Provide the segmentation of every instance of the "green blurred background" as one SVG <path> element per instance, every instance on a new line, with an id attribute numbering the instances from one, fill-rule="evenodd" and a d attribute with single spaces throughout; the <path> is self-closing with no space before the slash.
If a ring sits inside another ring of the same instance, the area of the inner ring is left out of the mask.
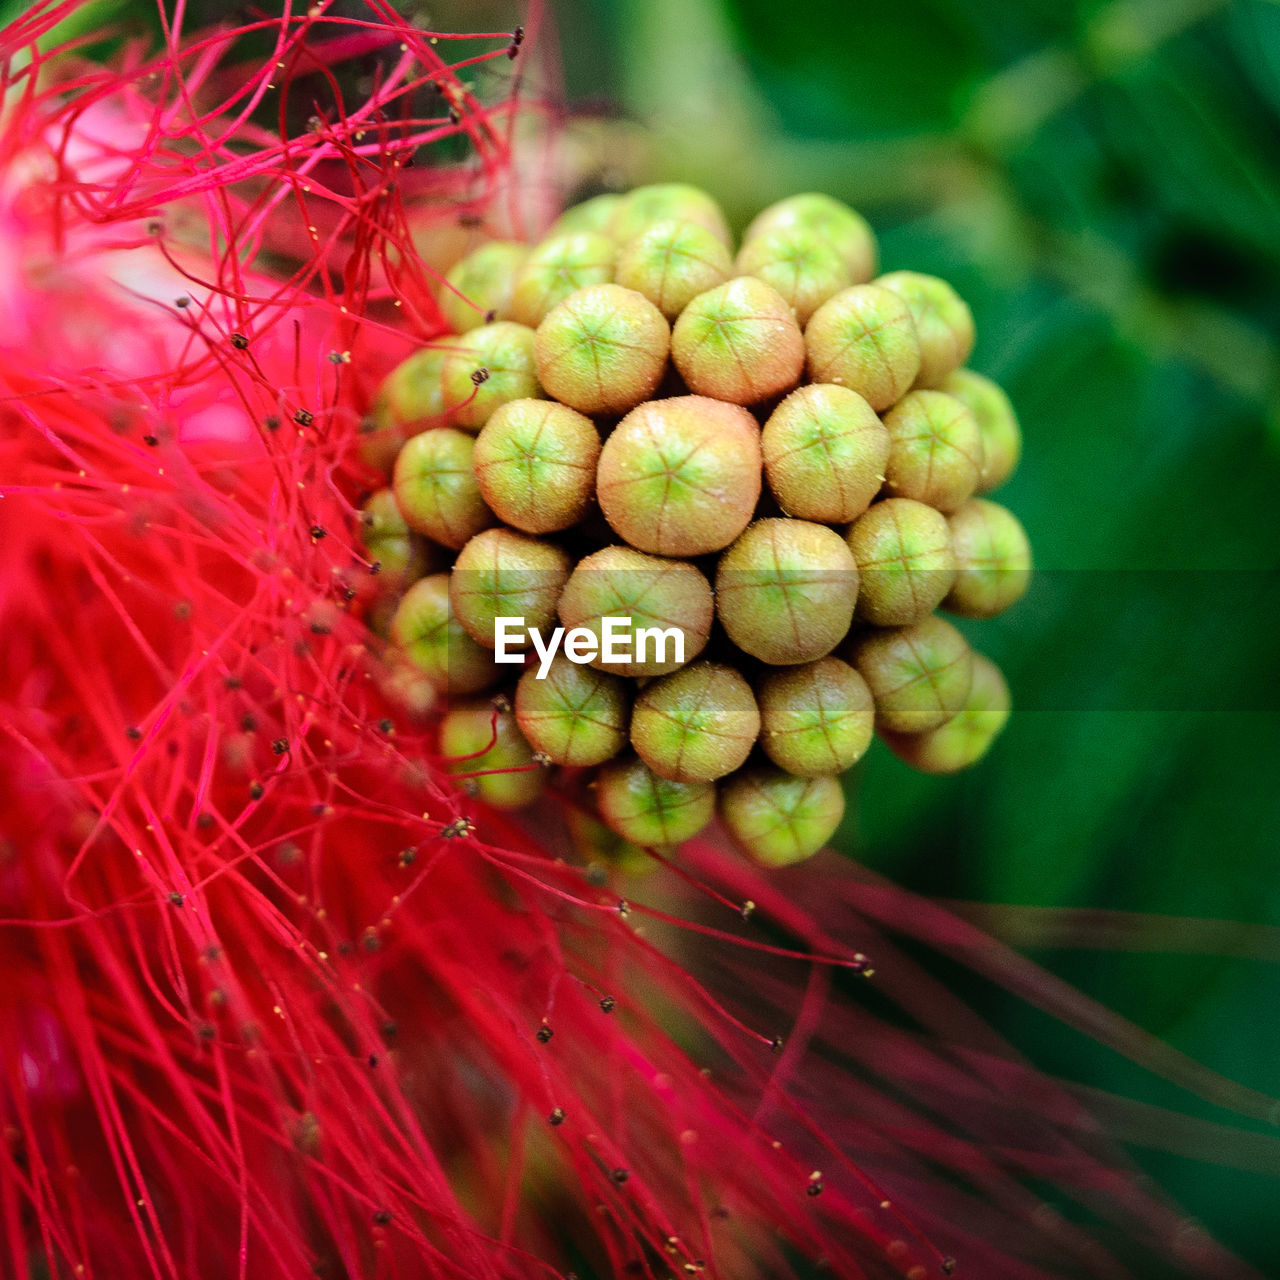
<path id="1" fill-rule="evenodd" d="M 947 780 L 914 776 L 877 744 L 856 780 L 842 848 L 910 887 L 952 899 L 1144 913 L 1100 929 L 1093 917 L 1050 910 L 990 915 L 984 922 L 1058 974 L 1219 1072 L 1276 1096 L 1280 1090 L 1280 750 L 1280 588 L 1280 5 L 1262 0 L 901 0 L 878 6 L 839 0 L 554 0 L 568 94 L 576 109 L 633 122 L 604 128 L 602 184 L 683 178 L 717 194 L 740 229 L 758 208 L 795 190 L 825 190 L 862 210 L 879 232 L 886 269 L 910 267 L 947 276 L 973 305 L 980 337 L 972 364 L 1008 388 L 1026 430 L 1025 463 L 999 497 L 1026 522 L 1042 572 L 1032 595 L 1002 620 L 970 628 L 971 638 L 1006 668 L 1019 710 L 991 757 L 971 774 Z M 1113 1116 L 1140 1161 L 1218 1236 L 1273 1275 L 1280 1220 L 1280 1165 L 1265 1144 L 1228 1142 L 1212 1127 L 1176 1127 L 1129 1107 Z M 987 1010 L 1044 1068 L 1085 1085 L 1230 1125 L 1235 1118 L 1009 1001 Z M 1204 930 L 1155 915 L 1230 920 L 1243 926 Z"/>
<path id="2" fill-rule="evenodd" d="M 912 888 L 958 901 L 1014 904 L 1018 910 L 981 917 L 986 926 L 1102 1002 L 1220 1073 L 1280 1096 L 1280 680 L 1280 6 L 1271 0 L 906 0 L 870 6 L 840 0 L 549 0 L 571 114 L 568 148 L 584 194 L 648 180 L 693 180 L 715 193 L 739 228 L 765 203 L 800 190 L 825 190 L 862 210 L 880 233 L 885 269 L 908 267 L 947 276 L 971 303 L 980 329 L 973 365 L 1007 387 L 1025 425 L 1025 462 L 999 496 L 1028 526 L 1041 570 L 1031 595 L 1003 619 L 968 629 L 1007 672 L 1018 709 L 1005 736 L 981 767 L 956 779 L 918 778 L 877 745 L 851 783 L 854 801 L 840 839 L 847 853 Z M 1144 1166 L 1212 1231 L 1272 1275 L 1280 1226 L 1280 1160 L 1269 1141 L 1228 1140 L 1215 1122 L 1275 1137 L 1275 1124 L 1250 1123 L 1160 1080 L 1012 1000 L 990 999 L 984 1011 L 1050 1073 L 1209 1123 L 1175 1126 L 1139 1106 L 1103 1110 Z M 425 18 L 442 29 L 510 28 L 516 0 L 440 0 Z M 154 18 L 153 0 L 101 0 L 93 18 Z M 223 0 L 195 0 L 192 21 L 225 17 Z M 1101 924 L 1087 909 L 1136 914 Z M 1233 922 L 1195 928 L 1177 916 Z"/>

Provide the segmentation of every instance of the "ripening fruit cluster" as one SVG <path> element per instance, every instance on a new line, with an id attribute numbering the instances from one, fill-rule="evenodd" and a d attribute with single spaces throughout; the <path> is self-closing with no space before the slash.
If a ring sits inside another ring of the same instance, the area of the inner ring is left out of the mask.
<path id="1" fill-rule="evenodd" d="M 970 309 L 944 280 L 904 270 L 878 276 L 875 239 L 862 217 L 823 194 L 796 195 L 764 210 L 748 227 L 736 257 L 723 213 L 705 192 L 665 184 L 593 199 L 567 211 L 537 246 L 491 241 L 452 268 L 439 301 L 454 333 L 403 362 L 383 384 L 370 425 L 369 458 L 383 458 L 392 482 L 365 505 L 365 542 L 395 594 L 390 641 L 447 700 L 439 746 L 474 792 L 493 805 L 518 807 L 537 797 L 550 765 L 586 771 L 599 817 L 620 840 L 643 846 L 675 846 L 719 816 L 744 851 L 771 865 L 799 860 L 825 844 L 843 815 L 840 775 L 864 754 L 875 731 L 908 763 L 927 772 L 952 772 L 978 760 L 1007 720 L 1010 696 L 1000 671 L 934 610 L 985 618 L 1003 611 L 1026 590 L 1031 554 L 1019 520 L 985 496 L 1011 475 L 1021 451 L 1018 423 L 1002 390 L 964 365 L 975 339 Z M 495 618 L 516 616 L 548 636 L 557 625 L 600 635 L 605 617 L 629 617 L 634 627 L 683 630 L 684 663 L 652 646 L 626 663 L 576 662 L 564 653 L 520 667 L 495 662 Z"/>

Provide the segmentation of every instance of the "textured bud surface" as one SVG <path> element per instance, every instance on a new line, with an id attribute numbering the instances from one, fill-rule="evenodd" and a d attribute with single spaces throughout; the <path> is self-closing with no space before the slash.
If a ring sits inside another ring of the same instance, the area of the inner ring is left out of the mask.
<path id="1" fill-rule="evenodd" d="M 590 232 L 573 232 L 550 237 L 534 248 L 515 277 L 511 307 L 512 319 L 534 329 L 556 305 L 577 289 L 612 282 L 617 249 L 615 242 L 606 235 Z"/>
<path id="2" fill-rule="evenodd" d="M 822 525 L 797 520 L 767 519 L 755 523 L 720 557 L 716 577 L 717 613 L 731 640 L 745 652 L 769 664 L 791 665 L 814 660 L 828 654 L 848 633 L 858 593 L 858 571 L 851 552 L 839 535 Z"/>
<path id="3" fill-rule="evenodd" d="M 696 297 L 685 309 L 672 330 L 672 360 L 691 392 L 742 405 L 756 404 L 793 388 L 799 380 L 804 367 L 805 351 L 803 337 L 789 305 L 772 287 L 751 277 L 740 277 Z"/>
<path id="4" fill-rule="evenodd" d="M 917 331 L 921 353 L 921 365 L 915 386 L 926 388 L 936 387 L 950 373 L 964 364 L 973 350 L 975 327 L 970 309 L 949 284 L 939 278 L 911 271 L 898 271 L 879 277 L 876 283 L 901 295 L 909 306 Z"/>
<path id="5" fill-rule="evenodd" d="M 599 434 L 590 418 L 552 400 L 514 400 L 496 410 L 475 441 L 473 465 L 480 492 L 498 519 L 527 533 L 541 534 L 569 528 L 586 514 L 595 492 L 595 476 L 600 448 Z"/>
<path id="6" fill-rule="evenodd" d="M 602 511 L 612 528 L 631 545 L 648 552 L 671 556 L 697 555 L 719 550 L 734 540 L 749 522 L 761 489 L 760 431 L 752 415 L 742 408 L 704 397 L 692 396 L 644 403 L 625 417 L 605 442 L 598 465 L 598 497 Z"/>
<path id="7" fill-rule="evenodd" d="M 659 776 L 681 782 L 708 782 L 726 776 L 744 763 L 760 732 L 760 715 L 749 684 L 735 669 L 721 664 L 700 661 L 653 681 L 637 696 L 631 724 L 631 743 L 642 759 Z"/>
<path id="8" fill-rule="evenodd" d="M 440 730 L 440 749 L 450 773 L 459 779 L 463 788 L 496 808 L 519 808 L 536 799 L 543 789 L 544 775 L 510 710 L 497 710 L 490 701 L 468 701 L 455 706 L 445 714 Z"/>
<path id="9" fill-rule="evenodd" d="M 449 575 L 441 573 L 423 578 L 413 585 L 399 602 L 390 625 L 391 640 L 412 664 L 421 671 L 435 688 L 458 694 L 474 693 L 489 686 L 498 678 L 492 655 L 469 635 L 454 616 L 450 600 Z"/>
<path id="10" fill-rule="evenodd" d="M 910 627 L 870 633 L 854 645 L 853 660 L 874 695 L 878 727 L 904 733 L 917 733 L 938 727 L 960 711 L 969 693 L 972 680 L 972 652 L 959 630 L 937 616 L 930 616 Z"/>
<path id="11" fill-rule="evenodd" d="M 943 603 L 948 610 L 968 617 L 983 618 L 996 616 L 1020 599 L 1028 589 L 1031 567 L 1030 545 L 1022 525 L 1007 508 L 985 499 L 972 499 L 954 512 L 949 521 L 955 553 L 957 570 L 954 585 Z"/>
<path id="12" fill-rule="evenodd" d="M 613 283 L 577 289 L 551 310 L 537 328 L 534 347 L 538 376 L 544 388 L 561 402 L 586 413 L 622 414 L 653 394 L 665 370 L 670 346 L 670 329 L 660 310 L 643 295 Z"/>
<path id="13" fill-rule="evenodd" d="M 843 523 L 853 520 L 865 510 L 883 485 L 890 447 L 889 433 L 867 402 L 853 390 L 832 384 L 814 384 L 794 390 L 775 410 L 763 427 L 761 444 L 768 485 L 786 514 L 822 523 Z"/>
<path id="14" fill-rule="evenodd" d="M 840 292 L 817 309 L 808 324 L 804 336 L 808 373 L 814 382 L 839 384 L 859 394 L 878 412 L 889 408 L 913 386 L 920 369 L 921 353 L 914 320 L 906 302 L 898 293 L 866 283 Z"/>
<path id="15" fill-rule="evenodd" d="M 971 370 L 962 368 L 952 372 L 940 384 L 939 389 L 955 397 L 967 406 L 977 419 L 983 442 L 983 466 L 978 493 L 991 492 L 1007 481 L 1016 469 L 1021 456 L 1022 444 L 1021 430 L 1011 402 L 1001 387 L 988 378 Z"/>
<path id="16" fill-rule="evenodd" d="M 844 794 L 837 780 L 832 777 L 801 778 L 776 768 L 763 766 L 743 771 L 724 784 L 719 809 L 727 830 L 748 855 L 765 866 L 780 867 L 808 859 L 824 846 L 839 825 L 844 813 Z"/>
<path id="17" fill-rule="evenodd" d="M 479 248 L 456 264 L 446 276 L 446 287 L 440 292 L 440 306 L 443 317 L 455 333 L 462 334 L 489 321 L 510 319 L 515 275 L 530 254 L 526 245 L 508 241 L 494 241 Z"/>
<path id="18" fill-rule="evenodd" d="M 574 662 L 562 655 L 555 657 L 544 679 L 531 666 L 521 677 L 516 689 L 515 710 L 518 724 L 531 746 L 558 764 L 577 767 L 595 766 L 615 756 L 626 744 L 630 707 L 624 679 Z"/>
<path id="19" fill-rule="evenodd" d="M 629 620 L 632 630 L 678 628 L 684 639 L 684 662 L 692 661 L 705 647 L 711 628 L 714 610 L 711 587 L 704 575 L 694 565 L 641 553 L 630 547 L 608 547 L 583 559 L 574 570 L 562 594 L 559 607 L 560 620 L 568 628 L 582 627 L 600 637 L 604 617 L 619 617 Z M 662 662 L 650 653 L 649 660 L 610 665 L 609 669 L 622 674 L 639 677 L 664 674 L 684 664 L 671 657 Z"/>
<path id="20" fill-rule="evenodd" d="M 455 342 L 445 356 L 442 378 L 445 403 L 454 424 L 477 432 L 499 406 L 514 400 L 541 396 L 534 358 L 534 334 L 531 329 L 517 323 L 500 321 L 475 328 Z"/>
<path id="21" fill-rule="evenodd" d="M 640 293 L 657 306 L 668 320 L 675 320 L 693 298 L 725 282 L 733 272 L 733 263 L 724 239 L 696 222 L 684 220 L 668 220 L 653 225 L 620 249 L 616 266 L 616 283 Z"/>
<path id="22" fill-rule="evenodd" d="M 763 210 L 749 225 L 744 235 L 744 244 L 749 244 L 759 237 L 778 231 L 801 230 L 821 236 L 839 252 L 854 284 L 868 282 L 876 272 L 878 256 L 875 238 L 869 225 L 860 215 L 839 201 L 822 193 L 801 193 L 781 200 Z"/>
<path id="23" fill-rule="evenodd" d="M 453 428 L 439 428 L 421 433 L 407 442 L 396 459 L 393 485 L 396 502 L 408 525 L 446 547 L 458 550 L 477 533 L 493 524 L 496 518 L 483 499 L 473 470 L 474 438 Z"/>
<path id="24" fill-rule="evenodd" d="M 874 725 L 874 703 L 868 686 L 856 670 L 836 657 L 827 657 L 805 665 L 781 669 L 766 676 L 760 688 L 761 745 L 772 762 L 793 775 L 813 777 L 843 772 L 861 758 L 872 740 Z"/>
<path id="25" fill-rule="evenodd" d="M 709 783 L 686 783 L 660 778 L 640 758 L 628 757 L 610 762 L 601 767 L 596 784 L 596 798 L 601 815 L 610 828 L 621 837 L 643 847 L 675 845 L 694 836 L 710 822 L 715 810 L 716 787 Z"/>
<path id="26" fill-rule="evenodd" d="M 858 618 L 878 626 L 905 626 L 922 619 L 937 607 L 954 583 L 956 563 L 949 523 L 936 509 L 909 499 L 891 498 L 874 505 L 851 526 L 846 537 L 860 573 L 860 591 L 857 608 Z"/>
<path id="27" fill-rule="evenodd" d="M 450 578 L 450 597 L 456 618 L 472 638 L 490 650 L 496 646 L 495 625 L 497 617 L 519 617 L 528 628 L 546 629 L 555 619 L 559 599 L 569 573 L 570 559 L 560 547 L 508 529 L 494 528 L 482 532 L 468 542 L 459 553 Z"/>
<path id="28" fill-rule="evenodd" d="M 883 416 L 890 436 L 890 451 L 886 474 L 886 489 L 896 496 L 915 499 L 945 512 L 953 511 L 971 496 L 980 480 L 982 465 L 982 439 L 975 417 L 959 400 L 938 391 L 912 391 Z"/>

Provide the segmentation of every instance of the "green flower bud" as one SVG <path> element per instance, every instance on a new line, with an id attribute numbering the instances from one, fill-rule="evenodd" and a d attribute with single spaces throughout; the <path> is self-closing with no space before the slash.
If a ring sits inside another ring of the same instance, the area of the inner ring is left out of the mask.
<path id="1" fill-rule="evenodd" d="M 712 590 L 705 576 L 692 564 L 648 555 L 628 547 L 611 546 L 584 558 L 574 569 L 559 601 L 559 617 L 566 630 L 582 627 L 601 637 L 604 617 L 630 618 L 632 637 L 643 629 L 680 629 L 684 638 L 684 662 L 692 662 L 707 644 L 714 613 Z M 590 665 L 622 675 L 639 677 L 666 674 L 684 664 L 676 658 L 674 643 L 665 644 L 665 658 L 660 661 L 656 646 L 647 646 L 643 661 L 608 663 L 598 656 Z"/>
<path id="2" fill-rule="evenodd" d="M 548 230 L 546 239 L 576 233 L 587 232 L 607 235 L 614 216 L 623 196 L 613 193 L 603 193 L 572 206 L 560 215 Z"/>
<path id="3" fill-rule="evenodd" d="M 761 744 L 769 758 L 784 771 L 804 778 L 841 773 L 858 761 L 869 747 L 874 727 L 874 705 L 870 690 L 858 672 L 838 658 L 826 657 L 805 665 L 778 670 L 766 676 L 760 687 Z"/>
<path id="4" fill-rule="evenodd" d="M 743 245 L 772 232 L 796 230 L 819 235 L 834 246 L 844 261 L 853 284 L 869 281 L 875 273 L 878 255 L 874 234 L 865 219 L 838 200 L 821 193 L 804 193 L 782 199 L 764 210 L 749 224 L 743 238 Z"/>
<path id="5" fill-rule="evenodd" d="M 983 442 L 983 468 L 977 491 L 981 494 L 992 491 L 1004 483 L 1015 471 L 1021 456 L 1022 442 L 1021 430 L 1013 407 L 1004 391 L 993 381 L 971 370 L 962 368 L 952 371 L 941 383 L 939 389 L 955 397 L 967 406 L 977 419 Z"/>
<path id="6" fill-rule="evenodd" d="M 730 774 L 745 762 L 760 731 L 760 714 L 748 682 L 733 668 L 716 663 L 698 662 L 649 683 L 636 699 L 630 730 L 632 747 L 657 776 L 680 782 L 710 782 Z"/>
<path id="7" fill-rule="evenodd" d="M 958 713 L 964 705 L 971 689 L 973 665 L 972 652 L 960 631 L 946 621 L 932 615 L 907 628 L 870 632 L 854 645 L 853 662 L 869 686 L 875 701 L 878 729 L 903 733 L 920 733 L 937 727 Z"/>
<path id="8" fill-rule="evenodd" d="M 617 246 L 609 236 L 589 232 L 576 232 L 547 238 L 532 250 L 515 279 L 511 308 L 513 319 L 534 329 L 556 305 L 576 290 L 593 285 L 608 283 L 613 280 Z"/>
<path id="9" fill-rule="evenodd" d="M 886 489 L 896 496 L 915 499 L 947 512 L 955 510 L 971 496 L 980 478 L 983 458 L 981 434 L 974 416 L 959 400 L 938 391 L 912 391 L 883 416 L 891 441 L 889 460 L 886 470 Z"/>
<path id="10" fill-rule="evenodd" d="M 429 564 L 429 551 L 423 540 L 411 531 L 399 509 L 391 489 L 382 489 L 370 496 L 364 504 L 361 513 L 361 534 L 366 553 L 370 559 L 379 563 L 385 587 L 392 590 L 412 582 L 425 572 Z"/>
<path id="11" fill-rule="evenodd" d="M 485 688 L 495 681 L 498 673 L 491 653 L 476 643 L 459 624 L 451 609 L 448 574 L 438 573 L 421 579 L 406 592 L 395 611 L 390 628 L 392 642 L 435 688 L 457 694 L 470 694 Z"/>
<path id="12" fill-rule="evenodd" d="M 767 765 L 742 771 L 723 784 L 720 806 L 721 818 L 734 841 L 755 861 L 767 867 L 780 867 L 803 861 L 818 852 L 834 834 L 844 814 L 844 792 L 834 777 L 801 778 Z"/>
<path id="13" fill-rule="evenodd" d="M 755 277 L 770 285 L 793 308 L 798 323 L 803 326 L 820 305 L 853 283 L 846 261 L 834 244 L 814 231 L 793 227 L 759 233 L 745 241 L 736 260 L 736 273 Z"/>
<path id="14" fill-rule="evenodd" d="M 446 547 L 457 550 L 478 533 L 494 523 L 494 516 L 483 500 L 473 471 L 474 439 L 463 432 L 450 428 L 436 428 L 415 436 L 406 443 L 396 460 L 393 479 L 395 500 L 408 525 Z"/>
<path id="15" fill-rule="evenodd" d="M 506 528 L 493 528 L 476 535 L 459 553 L 450 578 L 450 594 L 454 613 L 467 632 L 488 650 L 496 647 L 495 620 L 499 617 L 521 617 L 526 627 L 546 630 L 554 623 L 558 599 L 569 575 L 570 559 L 561 548 Z"/>
<path id="16" fill-rule="evenodd" d="M 483 325 L 456 339 L 445 359 L 442 378 L 443 394 L 455 424 L 477 432 L 501 405 L 517 399 L 541 397 L 541 388 L 537 379 L 534 355 L 534 332 L 523 325 L 506 321 Z"/>
<path id="17" fill-rule="evenodd" d="M 957 570 L 954 585 L 944 601 L 944 608 L 964 616 L 979 618 L 993 617 L 1007 609 L 1024 595 L 1029 585 L 1031 566 L 1031 549 L 1023 526 L 1009 510 L 989 500 L 971 499 L 950 516 L 950 527 L 955 551 Z"/>
<path id="18" fill-rule="evenodd" d="M 597 471 L 597 498 L 610 526 L 629 543 L 642 550 L 669 556 L 699 555 L 725 547 L 741 533 L 751 518 L 761 487 L 760 432 L 754 418 L 744 409 L 696 395 L 643 403 L 624 417 L 603 445 Z"/>
<path id="19" fill-rule="evenodd" d="M 566 529 L 581 520 L 593 499 L 600 444 L 597 430 L 589 418 L 554 401 L 522 399 L 509 402 L 496 410 L 476 439 L 472 464 L 482 497 L 502 521 L 528 533 L 538 534 Z"/>
<path id="20" fill-rule="evenodd" d="M 613 283 L 577 289 L 551 310 L 536 329 L 535 354 L 539 378 L 548 392 L 562 402 L 585 413 L 622 414 L 653 394 L 666 368 L 671 332 L 661 312 L 643 295 Z"/>
<path id="21" fill-rule="evenodd" d="M 673 220 L 692 222 L 705 228 L 727 244 L 731 241 L 728 225 L 719 206 L 712 197 L 700 189 L 686 184 L 670 183 L 640 187 L 623 196 L 615 210 L 609 232 L 620 245 L 633 240 L 655 223 Z"/>
<path id="22" fill-rule="evenodd" d="M 444 422 L 446 411 L 441 382 L 445 350 L 438 348 L 424 348 L 400 363 L 385 379 L 376 396 L 366 430 L 362 431 L 358 454 L 365 463 L 385 473 L 389 472 L 402 445 L 411 435 Z"/>
<path id="23" fill-rule="evenodd" d="M 571 841 L 578 856 L 588 863 L 604 863 L 627 875 L 648 874 L 661 865 L 640 847 L 623 839 L 584 809 L 569 808 L 565 815 Z"/>
<path id="24" fill-rule="evenodd" d="M 636 757 L 628 756 L 611 761 L 602 766 L 596 780 L 596 800 L 599 811 L 606 824 L 620 837 L 642 847 L 659 847 L 677 845 L 697 834 L 710 822 L 715 810 L 715 786 L 710 783 L 685 783 L 660 778 Z"/>
<path id="25" fill-rule="evenodd" d="M 445 714 L 440 727 L 440 750 L 450 774 L 461 778 L 465 789 L 487 804 L 500 809 L 521 808 L 537 799 L 544 786 L 544 770 L 534 763 L 532 750 L 522 734 L 511 711 L 497 711 L 489 700 L 455 705 Z"/>
<path id="26" fill-rule="evenodd" d="M 509 241 L 494 241 L 482 246 L 457 263 L 448 273 L 440 297 L 440 311 L 453 333 L 462 334 L 492 320 L 506 320 L 510 318 L 515 276 L 529 255 L 529 246 Z"/>
<path id="27" fill-rule="evenodd" d="M 574 662 L 561 654 L 553 659 L 544 678 L 538 678 L 538 670 L 529 667 L 521 677 L 516 689 L 515 710 L 519 726 L 534 749 L 542 752 L 555 763 L 575 767 L 594 766 L 614 757 L 626 744 L 629 713 L 627 685 L 620 677 Z"/>
<path id="28" fill-rule="evenodd" d="M 824 526 L 803 521 L 777 518 L 756 521 L 720 557 L 716 577 L 717 613 L 730 639 L 743 651 L 771 665 L 792 665 L 812 661 L 828 654 L 849 632 L 858 592 L 858 571 L 850 550 L 840 536 Z"/>
<path id="29" fill-rule="evenodd" d="M 769 285 L 750 277 L 741 277 L 693 298 L 677 320 L 672 333 L 671 356 L 681 376 L 692 392 L 743 405 L 765 401 L 794 387 L 803 373 L 805 354 L 804 340 L 789 305 Z"/>
<path id="30" fill-rule="evenodd" d="M 652 225 L 620 249 L 616 267 L 616 282 L 643 295 L 660 309 L 668 320 L 675 320 L 693 298 L 725 282 L 732 275 L 733 261 L 724 240 L 696 222 L 668 220 Z"/>
<path id="31" fill-rule="evenodd" d="M 862 396 L 844 387 L 828 384 L 813 384 L 797 389 L 777 407 L 764 426 L 760 443 L 769 486 L 782 509 L 789 515 L 821 523 L 846 523 L 863 513 L 881 488 L 889 455 L 889 433 Z"/>
<path id="32" fill-rule="evenodd" d="M 851 526 L 846 537 L 860 573 L 860 588 L 857 617 L 876 626 L 907 626 L 932 613 L 955 583 L 956 562 L 948 520 L 934 508 L 909 499 L 891 498 L 875 504 Z"/>
<path id="33" fill-rule="evenodd" d="M 968 306 L 947 282 L 936 277 L 910 271 L 898 271 L 879 277 L 875 283 L 899 294 L 907 303 L 914 319 L 921 351 L 921 366 L 915 382 L 915 387 L 934 388 L 950 373 L 965 363 L 972 351 L 975 338 L 973 316 Z"/>
<path id="34" fill-rule="evenodd" d="M 920 346 L 909 306 L 898 294 L 875 285 L 862 284 L 843 291 L 820 306 L 809 321 L 804 334 L 809 374 L 813 382 L 838 384 L 860 394 L 878 412 L 889 408 L 910 389 L 920 369 Z"/>
<path id="35" fill-rule="evenodd" d="M 1007 723 L 1011 709 L 1011 699 L 1008 687 L 998 667 L 983 655 L 975 653 L 973 657 L 973 679 L 970 693 L 959 713 L 937 728 L 918 734 L 884 733 L 884 740 L 899 758 L 916 769 L 929 774 L 951 774 L 970 767 L 983 757 Z"/>

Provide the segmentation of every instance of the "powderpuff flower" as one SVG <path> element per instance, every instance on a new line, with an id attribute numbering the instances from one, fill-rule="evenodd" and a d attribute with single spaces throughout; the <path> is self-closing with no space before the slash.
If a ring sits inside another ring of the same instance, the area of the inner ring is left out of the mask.
<path id="1" fill-rule="evenodd" d="M 946 954 L 1192 1087 L 1254 1113 L 1265 1103 L 1157 1049 L 954 918 L 833 857 L 801 870 L 765 874 L 707 838 L 638 880 L 604 864 L 581 867 L 564 832 L 569 800 L 552 798 L 529 824 L 488 812 L 450 785 L 436 750 L 430 704 L 369 628 L 375 573 L 358 540 L 361 425 L 379 380 L 396 359 L 443 329 L 431 292 L 441 255 L 477 220 L 515 235 L 545 224 L 546 142 L 518 140 L 550 112 L 535 96 L 537 8 L 522 32 L 478 32 L 451 63 L 451 34 L 426 32 L 378 0 L 345 17 L 324 3 L 212 31 L 183 32 L 182 4 L 162 8 L 160 51 L 122 38 L 107 68 L 56 34 L 80 4 L 39 2 L 0 35 L 0 304 L 0 1275 L 184 1280 L 427 1277 L 887 1275 L 1121 1276 L 1158 1254 L 1192 1276 L 1250 1275 L 1143 1184 L 1068 1092 L 1038 1075 L 919 961 L 921 944 Z"/>

